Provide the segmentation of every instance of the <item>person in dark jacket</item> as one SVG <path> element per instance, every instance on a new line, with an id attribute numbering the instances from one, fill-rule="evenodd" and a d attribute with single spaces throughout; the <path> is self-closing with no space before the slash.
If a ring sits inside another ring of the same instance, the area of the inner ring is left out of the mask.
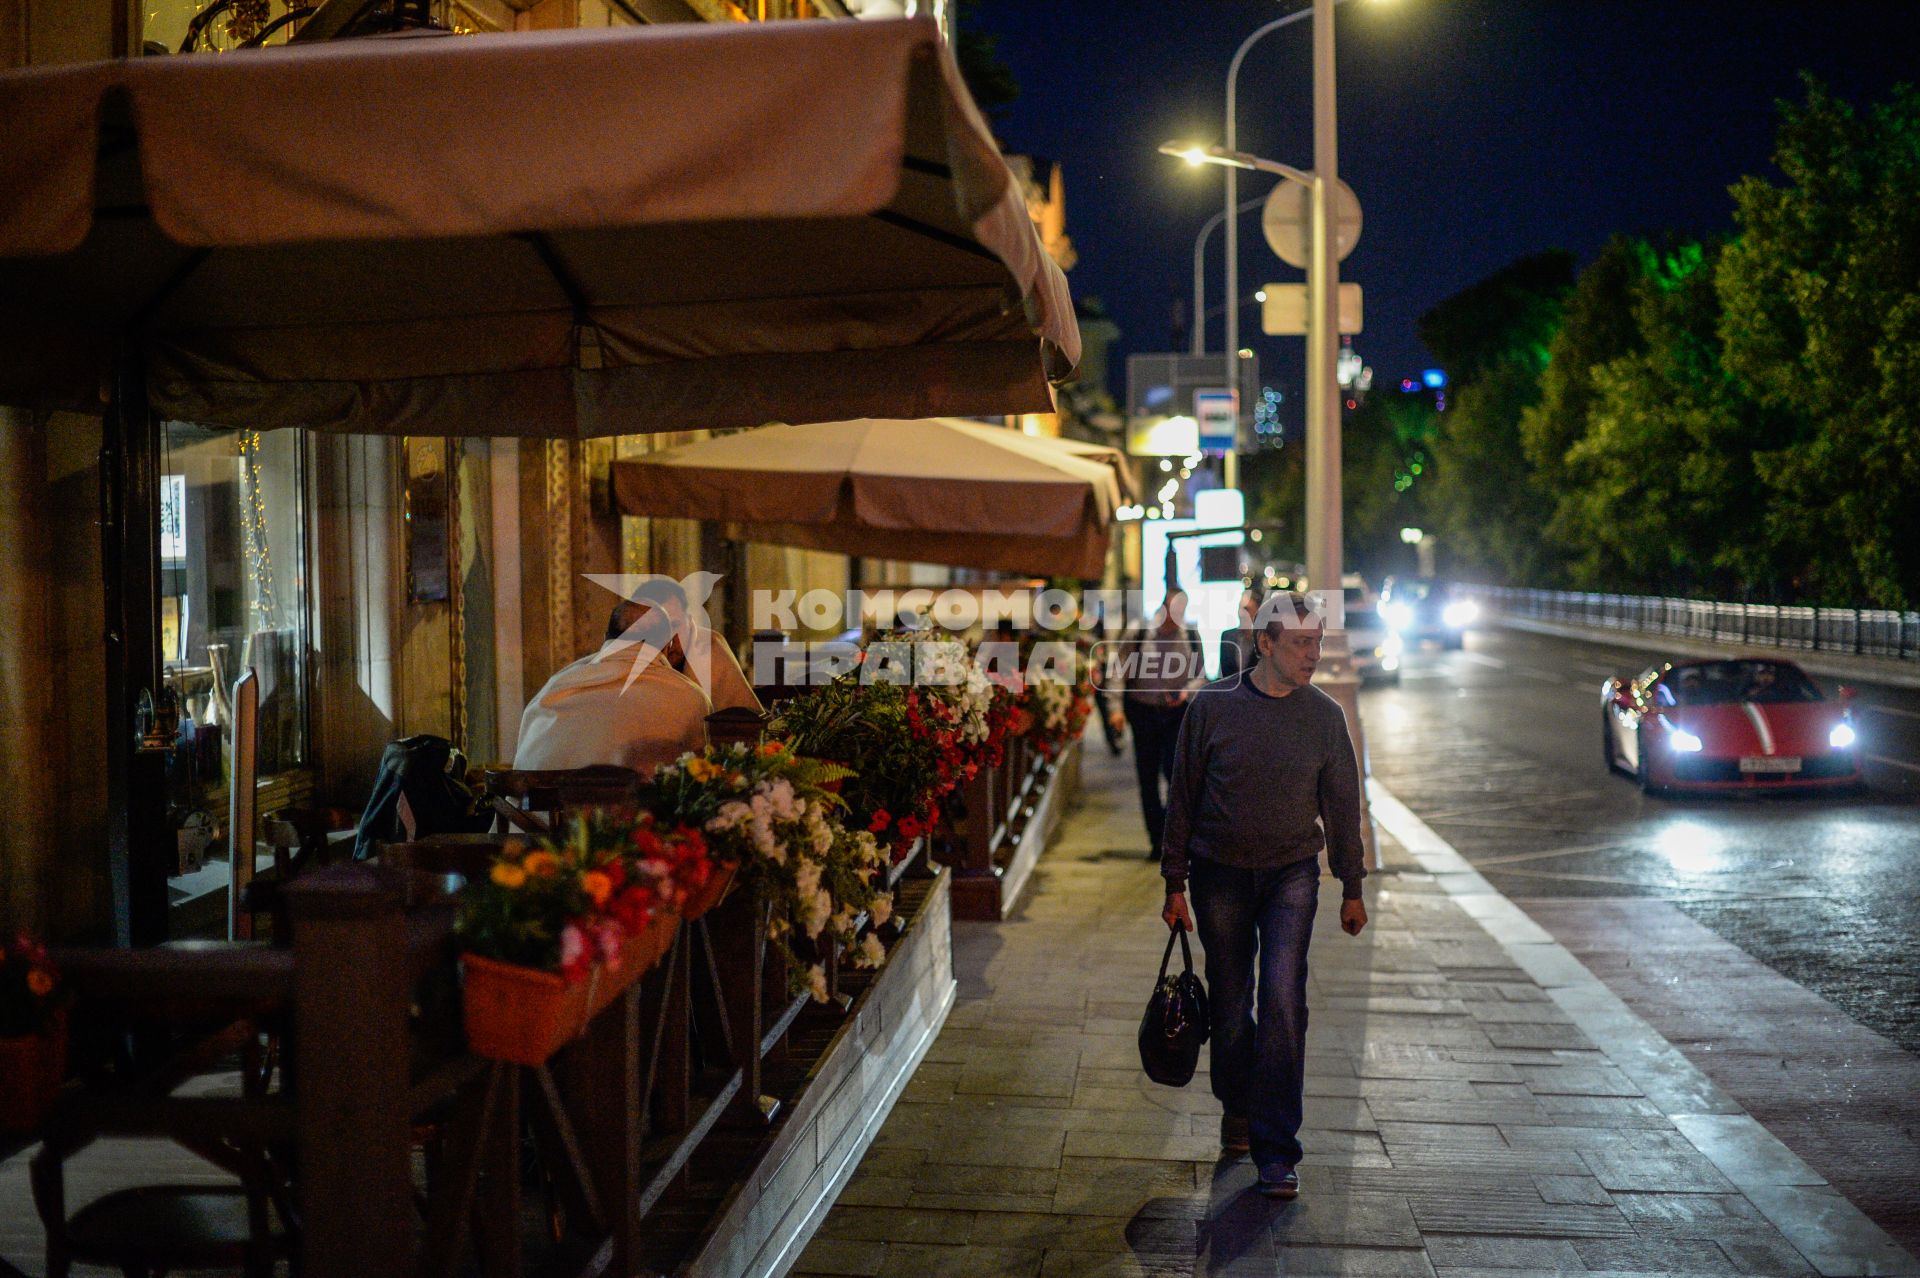
<path id="1" fill-rule="evenodd" d="M 1324 846 L 1331 871 L 1342 882 L 1341 926 L 1357 936 L 1368 920 L 1360 889 L 1365 872 L 1358 767 L 1342 708 L 1310 682 L 1320 657 L 1323 621 L 1301 594 L 1274 592 L 1256 619 L 1257 664 L 1244 679 L 1211 683 L 1191 700 L 1177 746 L 1162 851 L 1166 895 L 1162 917 L 1170 928 L 1192 927 L 1196 911 L 1205 955 L 1211 1014 L 1210 1060 L 1213 1091 L 1223 1104 L 1222 1146 L 1229 1151 L 1251 1150 L 1263 1192 L 1280 1199 L 1297 1196 L 1305 1057 L 1307 952 L 1318 901 L 1319 857 Z"/>
<path id="2" fill-rule="evenodd" d="M 1203 680 L 1200 643 L 1197 633 L 1185 623 L 1186 595 L 1173 585 L 1164 603 L 1151 619 L 1130 629 L 1122 643 L 1117 682 L 1123 689 L 1121 703 L 1126 725 L 1131 731 L 1142 811 L 1149 838 L 1148 859 L 1159 860 L 1165 817 L 1162 785 L 1172 777 L 1175 747 L 1189 700 Z"/>

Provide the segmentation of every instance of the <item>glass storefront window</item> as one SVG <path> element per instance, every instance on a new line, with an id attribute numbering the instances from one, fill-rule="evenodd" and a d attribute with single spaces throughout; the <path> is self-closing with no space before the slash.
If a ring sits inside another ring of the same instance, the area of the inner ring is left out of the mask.
<path id="1" fill-rule="evenodd" d="M 299 768 L 308 760 L 307 672 L 308 600 L 302 432 L 292 430 L 254 432 L 165 423 L 161 469 L 161 652 L 168 684 L 180 702 L 180 730 L 168 776 L 177 820 L 200 811 L 216 818 L 224 807 L 231 762 L 224 735 L 230 731 L 232 685 L 249 666 L 259 676 L 258 774 L 262 779 Z"/>
<path id="2" fill-rule="evenodd" d="M 290 3 L 286 0 L 141 0 L 142 43 L 158 46 L 169 53 L 188 51 L 219 52 L 234 49 L 265 34 L 266 44 L 282 44 L 294 30 L 293 22 L 280 22 L 290 12 L 306 7 L 305 0 Z"/>

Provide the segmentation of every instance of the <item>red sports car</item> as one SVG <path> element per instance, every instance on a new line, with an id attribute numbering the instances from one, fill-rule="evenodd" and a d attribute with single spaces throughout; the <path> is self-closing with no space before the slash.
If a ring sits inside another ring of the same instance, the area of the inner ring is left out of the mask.
<path id="1" fill-rule="evenodd" d="M 1792 662 L 1760 658 L 1685 662 L 1649 669 L 1631 681 L 1608 679 L 1603 686 L 1603 757 L 1610 770 L 1630 771 L 1645 791 L 1688 790 L 1761 791 L 1794 788 L 1842 788 L 1860 785 L 1856 730 L 1847 705 L 1852 689 L 1842 688 L 1838 700 L 1829 700 L 1814 681 Z"/>

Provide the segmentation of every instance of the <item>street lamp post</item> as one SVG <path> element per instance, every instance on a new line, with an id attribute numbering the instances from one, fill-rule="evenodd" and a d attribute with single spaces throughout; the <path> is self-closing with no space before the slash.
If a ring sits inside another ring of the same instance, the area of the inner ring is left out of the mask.
<path id="1" fill-rule="evenodd" d="M 1228 218 L 1224 210 L 1210 216 L 1197 235 L 1193 255 L 1193 318 L 1190 347 L 1191 354 L 1198 356 L 1205 354 L 1204 270 L 1203 266 L 1205 241 L 1215 228 Z M 1248 212 L 1264 203 L 1264 196 L 1239 203 L 1234 209 L 1235 216 Z"/>
<path id="2" fill-rule="evenodd" d="M 1337 187 L 1337 140 L 1333 9 L 1337 0 L 1313 0 L 1314 167 L 1313 172 L 1309 293 L 1312 309 L 1308 336 L 1306 498 L 1306 562 L 1311 582 L 1322 590 L 1329 607 L 1329 624 L 1336 638 L 1332 655 L 1336 678 L 1348 677 L 1342 578 L 1341 418 L 1338 376 L 1338 258 L 1335 250 L 1331 200 Z"/>
<path id="3" fill-rule="evenodd" d="M 1344 707 L 1364 777 L 1366 756 L 1345 624 L 1342 579 L 1341 421 L 1338 376 L 1338 271 L 1332 203 L 1337 186 L 1337 128 L 1333 8 L 1342 0 L 1312 0 L 1312 7 L 1269 22 L 1243 40 L 1230 63 L 1226 87 L 1225 145 L 1221 147 L 1161 147 L 1194 163 L 1216 163 L 1228 167 L 1225 199 L 1227 298 L 1237 298 L 1237 170 L 1244 168 L 1274 173 L 1309 188 L 1311 217 L 1308 287 L 1309 302 L 1306 445 L 1306 563 L 1310 580 L 1326 607 L 1327 636 L 1322 655 L 1328 669 L 1323 685 Z M 1251 45 L 1272 32 L 1310 16 L 1313 24 L 1314 168 L 1311 174 L 1237 151 L 1237 75 Z M 1229 304 L 1226 319 L 1226 364 L 1230 388 L 1238 389 L 1238 308 Z M 1237 486 L 1237 457 L 1230 451 L 1225 472 L 1228 486 Z M 1371 821 L 1362 823 L 1370 854 L 1373 850 Z"/>
<path id="4" fill-rule="evenodd" d="M 1303 10 L 1271 21 L 1256 29 L 1237 48 L 1230 62 L 1225 87 L 1224 150 L 1237 152 L 1237 81 L 1242 64 L 1253 45 L 1266 36 L 1309 16 L 1311 11 Z M 1238 189 L 1236 168 L 1229 166 L 1226 175 L 1223 214 L 1225 225 L 1225 296 L 1230 302 L 1238 297 Z M 1238 309 L 1230 303 L 1225 318 L 1224 363 L 1227 389 L 1237 394 L 1241 383 L 1240 374 Z M 1226 487 L 1238 488 L 1238 417 L 1236 413 L 1234 446 L 1226 455 L 1223 478 Z"/>

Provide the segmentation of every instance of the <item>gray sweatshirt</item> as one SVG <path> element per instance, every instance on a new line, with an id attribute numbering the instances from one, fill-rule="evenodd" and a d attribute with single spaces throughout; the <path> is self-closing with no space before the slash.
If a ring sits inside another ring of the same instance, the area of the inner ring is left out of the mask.
<path id="1" fill-rule="evenodd" d="M 1183 891 L 1191 858 L 1242 868 L 1276 868 L 1316 856 L 1326 846 L 1331 873 L 1342 881 L 1344 898 L 1358 898 L 1365 869 L 1361 837 L 1358 768 L 1342 710 L 1335 700 L 1311 685 L 1277 698 L 1258 691 L 1249 676 L 1210 684 L 1192 697 L 1179 734 L 1162 847 L 1162 874 L 1170 891 Z"/>

